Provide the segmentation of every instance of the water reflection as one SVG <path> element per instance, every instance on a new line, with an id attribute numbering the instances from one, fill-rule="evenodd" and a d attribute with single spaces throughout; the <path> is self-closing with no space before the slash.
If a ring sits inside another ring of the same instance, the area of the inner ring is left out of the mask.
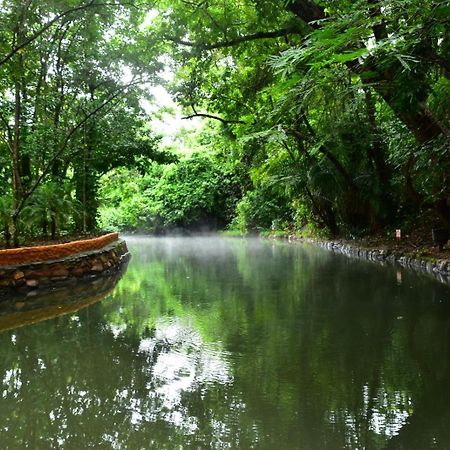
<path id="1" fill-rule="evenodd" d="M 91 280 L 84 280 L 74 281 L 66 285 L 59 285 L 58 287 L 32 291 L 27 294 L 22 294 L 11 290 L 7 292 L 3 290 L 0 302 L 0 332 L 11 330 L 43 321 L 53 319 L 59 316 L 74 313 L 105 298 L 113 289 L 126 271 L 127 266 L 123 265 L 119 272 Z"/>
<path id="2" fill-rule="evenodd" d="M 168 238 L 164 239 L 130 239 L 128 245 L 134 256 L 126 275 L 107 299 L 78 313 L 0 334 L 0 376 L 2 383 L 0 434 L 3 448 L 155 448 L 380 449 L 450 448 L 449 418 L 450 371 L 449 350 L 450 312 L 448 287 L 402 270 L 400 284 L 397 269 L 379 267 L 304 246 L 237 240 Z"/>
<path id="3" fill-rule="evenodd" d="M 200 389 L 205 389 L 216 383 L 227 384 L 233 381 L 229 365 L 224 352 L 217 346 L 208 345 L 203 342 L 201 336 L 185 321 L 174 319 L 158 320 L 153 331 L 153 337 L 144 338 L 140 342 L 138 352 L 151 358 L 152 364 L 148 367 L 142 368 L 149 377 L 146 387 L 151 393 L 151 397 L 157 400 L 159 406 L 158 410 L 147 411 L 143 414 L 136 412 L 132 419 L 133 424 L 154 421 L 154 419 L 163 420 L 181 428 L 184 433 L 192 434 L 200 428 L 196 415 L 190 415 L 188 410 L 183 404 L 183 396 L 187 393 L 192 393 Z"/>

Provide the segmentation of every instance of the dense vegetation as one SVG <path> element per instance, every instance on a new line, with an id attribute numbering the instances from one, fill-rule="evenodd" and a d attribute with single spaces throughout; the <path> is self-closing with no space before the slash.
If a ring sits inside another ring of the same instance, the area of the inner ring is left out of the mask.
<path id="1" fill-rule="evenodd" d="M 329 1 L 291 0 L 175 1 L 28 0 L 7 0 L 0 4 L 0 132 L 0 217 L 3 239 L 7 245 L 19 245 L 21 237 L 91 232 L 98 227 L 159 232 L 178 227 L 230 226 L 245 231 L 269 228 L 301 228 L 309 224 L 336 233 L 371 233 L 414 222 L 423 215 L 450 227 L 450 108 L 450 2 L 446 0 L 391 0 Z M 141 99 L 148 97 L 149 86 L 165 82 L 160 77 L 169 65 L 174 76 L 168 87 L 188 118 L 201 117 L 204 127 L 184 139 L 193 148 L 191 157 L 166 149 L 152 131 Z"/>

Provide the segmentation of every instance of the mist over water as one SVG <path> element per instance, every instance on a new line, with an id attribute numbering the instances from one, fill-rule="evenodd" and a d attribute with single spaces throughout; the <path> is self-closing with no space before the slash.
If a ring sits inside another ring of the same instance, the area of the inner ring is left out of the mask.
<path id="1" fill-rule="evenodd" d="M 201 235 L 190 237 L 125 237 L 133 256 L 126 274 L 108 298 L 76 313 L 0 334 L 0 374 L 3 389 L 0 404 L 0 442 L 3 448 L 179 448 L 226 449 L 231 448 L 302 449 L 407 449 L 450 448 L 450 360 L 450 288 L 429 278 L 395 268 L 354 260 L 306 245 Z"/>

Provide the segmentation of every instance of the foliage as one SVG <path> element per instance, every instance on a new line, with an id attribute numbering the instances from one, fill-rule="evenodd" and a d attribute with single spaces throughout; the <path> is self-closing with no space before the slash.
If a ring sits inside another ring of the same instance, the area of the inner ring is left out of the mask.
<path id="1" fill-rule="evenodd" d="M 39 227 L 41 227 L 42 235 L 47 236 L 49 231 L 51 239 L 55 239 L 61 229 L 69 229 L 74 227 L 74 220 L 81 209 L 79 202 L 70 198 L 70 190 L 66 187 L 59 185 L 53 181 L 39 186 L 31 202 L 24 208 L 23 215 L 24 217 L 23 222 L 25 229 L 35 235 L 39 234 Z"/>
<path id="2" fill-rule="evenodd" d="M 424 210 L 430 210 L 443 221 L 450 225 L 450 187 L 447 175 L 449 117 L 444 105 L 448 94 L 448 22 L 445 18 L 448 1 L 407 2 L 396 1 L 329 2 L 324 9 L 320 3 L 292 0 L 284 3 L 285 9 L 269 0 L 256 3 L 212 1 L 198 4 L 181 2 L 159 3 L 160 15 L 154 26 L 174 43 L 171 51 L 179 69 L 172 88 L 188 113 L 195 116 L 207 112 L 223 124 L 222 142 L 234 140 L 234 152 L 227 156 L 243 169 L 242 186 L 247 193 L 239 204 L 234 225 L 242 229 L 268 227 L 269 221 L 266 216 L 277 216 L 270 210 L 281 190 L 286 197 L 284 206 L 301 205 L 296 226 L 312 221 L 332 232 L 373 232 L 405 219 L 405 213 L 419 217 Z M 259 188 L 270 179 L 275 180 L 279 188 L 264 192 Z"/>
<path id="3" fill-rule="evenodd" d="M 9 196 L 7 228 L 16 246 L 24 229 L 34 234 L 42 225 L 26 226 L 26 221 L 46 214 L 29 212 L 39 204 L 43 186 L 64 186 L 64 197 L 78 200 L 82 213 L 59 222 L 61 228 L 86 232 L 97 227 L 100 188 L 102 200 L 101 226 L 117 228 L 155 230 L 198 225 L 203 221 L 222 227 L 231 222 L 242 230 L 255 230 L 274 227 L 301 228 L 308 222 L 333 234 L 376 232 L 428 214 L 450 227 L 449 128 L 448 100 L 450 93 L 448 0 L 371 0 L 331 2 L 300 0 L 227 1 L 187 2 L 183 0 L 150 2 L 45 1 L 35 2 L 11 0 L 0 5 L 0 84 L 0 195 Z M 194 157 L 177 161 L 150 129 L 142 100 L 149 100 L 149 83 L 165 83 L 189 120 L 200 117 L 207 124 L 194 132 L 184 131 L 178 136 Z M 212 158 L 194 156 L 200 147 Z M 122 184 L 106 187 L 106 182 Z"/>
<path id="4" fill-rule="evenodd" d="M 101 189 L 102 204 L 101 211 L 101 223 L 104 228 L 118 230 L 134 230 L 158 233 L 179 228 L 202 230 L 209 230 L 224 226 L 229 220 L 233 210 L 235 201 L 234 196 L 235 183 L 232 173 L 207 156 L 195 154 L 191 157 L 169 165 L 152 164 L 140 178 L 135 170 L 125 170 L 114 171 L 103 177 Z"/>
<path id="5" fill-rule="evenodd" d="M 96 228 L 97 183 L 100 175 L 114 167 L 135 165 L 140 158 L 153 158 L 157 153 L 157 141 L 145 125 L 144 115 L 139 101 L 147 95 L 139 87 L 140 83 L 155 80 L 162 65 L 152 58 L 149 48 L 143 55 L 138 28 L 145 16 L 145 10 L 136 8 L 129 2 L 65 1 L 24 2 L 13 0 L 0 5 L 0 20 L 3 25 L 0 34 L 0 118 L 1 126 L 0 161 L 2 165 L 0 176 L 1 192 L 5 191 L 4 184 L 12 186 L 5 194 L 10 196 L 11 210 L 11 226 L 14 244 L 18 246 L 20 232 L 25 229 L 36 230 L 39 224 L 28 226 L 25 222 L 34 216 L 29 212 L 42 203 L 40 198 L 49 186 L 66 185 L 71 187 L 70 196 L 78 198 L 82 212 L 75 224 L 78 232 L 85 232 Z M 41 210 L 34 218 L 44 215 Z"/>
<path id="6" fill-rule="evenodd" d="M 275 229 L 281 229 L 292 222 L 292 208 L 289 207 L 289 199 L 284 196 L 274 194 L 270 187 L 264 186 L 246 193 L 236 206 L 236 215 L 230 225 L 230 228 L 239 230 L 243 234 L 260 230 Z"/>

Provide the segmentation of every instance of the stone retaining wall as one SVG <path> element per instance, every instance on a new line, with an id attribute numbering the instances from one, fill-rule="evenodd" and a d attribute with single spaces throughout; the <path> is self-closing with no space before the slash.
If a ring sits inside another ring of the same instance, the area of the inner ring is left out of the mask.
<path id="1" fill-rule="evenodd" d="M 110 274 L 120 269 L 121 265 L 129 260 L 130 256 L 125 241 L 118 240 L 118 234 L 112 234 L 86 241 L 77 241 L 70 243 L 44 247 L 57 247 L 50 249 L 50 253 L 44 255 L 44 260 L 35 261 L 36 256 L 43 248 L 32 248 L 32 263 L 26 257 L 26 251 L 16 254 L 28 262 L 21 264 L 5 265 L 1 259 L 0 272 L 0 288 L 12 288 L 22 290 L 32 290 L 42 286 L 49 286 L 66 283 L 84 278 L 93 278 L 105 274 Z M 70 249 L 72 253 L 67 256 L 49 260 L 48 256 L 64 254 Z M 87 251 L 77 251 L 81 249 L 90 249 Z"/>

